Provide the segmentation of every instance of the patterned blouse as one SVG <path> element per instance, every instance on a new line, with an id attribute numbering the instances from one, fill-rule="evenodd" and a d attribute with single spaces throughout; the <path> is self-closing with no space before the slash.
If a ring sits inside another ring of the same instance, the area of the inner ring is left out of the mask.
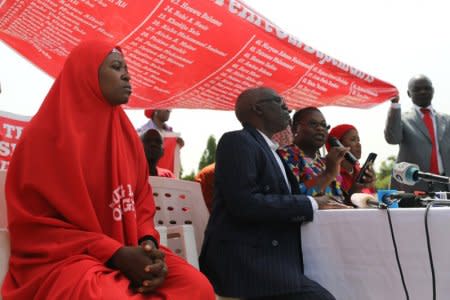
<path id="1" fill-rule="evenodd" d="M 318 176 L 323 173 L 326 168 L 325 159 L 318 154 L 313 159 L 306 156 L 300 148 L 293 143 L 278 150 L 279 153 L 282 158 L 287 164 L 299 183 L 301 193 L 312 196 L 323 193 L 316 186 Z M 343 201 L 344 197 L 341 187 L 342 182 L 342 178 L 339 174 L 338 177 L 325 189 L 324 194 L 329 195 L 338 196 L 339 200 Z"/>

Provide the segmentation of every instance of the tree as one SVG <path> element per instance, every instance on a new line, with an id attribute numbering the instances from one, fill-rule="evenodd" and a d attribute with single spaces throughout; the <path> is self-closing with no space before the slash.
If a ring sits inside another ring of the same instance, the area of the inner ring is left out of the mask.
<path id="1" fill-rule="evenodd" d="M 389 156 L 386 160 L 382 161 L 379 170 L 376 174 L 377 177 L 376 186 L 377 189 L 388 189 L 390 185 L 390 181 L 393 167 L 394 167 L 396 157 L 394 156 Z"/>
<path id="2" fill-rule="evenodd" d="M 195 179 L 195 173 L 193 169 L 190 174 L 185 175 L 180 178 L 184 180 L 194 181 Z"/>
<path id="3" fill-rule="evenodd" d="M 207 142 L 207 146 L 202 155 L 200 159 L 199 166 L 199 171 L 208 165 L 209 165 L 215 162 L 216 146 L 217 148 L 215 136 L 211 135 L 210 135 Z"/>

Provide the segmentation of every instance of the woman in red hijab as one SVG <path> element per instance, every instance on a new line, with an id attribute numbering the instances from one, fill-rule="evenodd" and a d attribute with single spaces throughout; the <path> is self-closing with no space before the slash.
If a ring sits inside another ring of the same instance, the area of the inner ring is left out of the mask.
<path id="1" fill-rule="evenodd" d="M 119 104 L 126 104 L 131 93 L 130 79 L 121 50 L 106 42 L 95 41 L 82 43 L 72 51 L 38 112 L 27 127 L 16 149 L 7 174 L 6 189 L 9 228 L 11 239 L 11 255 L 8 273 L 2 288 L 3 299 L 214 299 L 214 293 L 206 278 L 183 260 L 158 244 L 159 237 L 153 222 L 155 210 L 151 188 L 148 182 L 148 171 L 143 148 L 135 131 Z"/>
<path id="2" fill-rule="evenodd" d="M 360 171 L 360 167 L 359 163 L 354 166 L 346 160 L 343 160 L 341 164 L 340 174 L 342 178 L 341 189 L 348 195 L 355 193 L 375 193 L 375 182 L 376 180 L 375 173 L 371 165 L 362 179 L 367 183 L 363 184 L 355 183 L 356 178 Z M 361 147 L 359 135 L 357 130 L 353 125 L 345 124 L 341 124 L 331 129 L 328 136 L 337 138 L 345 147 L 349 147 L 352 154 L 359 160 L 361 157 Z M 326 146 L 329 151 L 330 147 L 328 142 Z"/>

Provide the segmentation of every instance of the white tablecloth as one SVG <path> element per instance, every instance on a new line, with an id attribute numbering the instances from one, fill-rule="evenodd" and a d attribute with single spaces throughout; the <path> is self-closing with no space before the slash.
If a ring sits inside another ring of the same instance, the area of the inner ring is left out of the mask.
<path id="1" fill-rule="evenodd" d="M 318 282 L 332 292 L 338 300 L 398 300 L 406 298 L 396 260 L 386 210 L 368 209 L 356 209 L 352 210 L 335 210 L 319 211 L 315 213 L 313 222 L 305 223 L 302 227 L 302 238 L 305 272 L 308 277 Z M 411 300 L 425 300 L 432 299 L 432 279 L 426 240 L 424 221 L 425 208 L 400 208 L 391 210 L 392 222 L 401 264 L 409 295 Z M 431 246 L 436 278 L 437 300 L 450 299 L 450 208 L 431 208 L 429 215 L 429 223 Z"/>

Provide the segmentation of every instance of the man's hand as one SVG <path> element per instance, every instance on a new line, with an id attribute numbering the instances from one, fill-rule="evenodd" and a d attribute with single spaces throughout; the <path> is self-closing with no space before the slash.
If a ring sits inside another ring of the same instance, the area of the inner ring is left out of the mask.
<path id="1" fill-rule="evenodd" d="M 149 293 L 155 291 L 164 281 L 167 275 L 168 270 L 164 260 L 164 253 L 157 249 L 155 244 L 150 240 L 146 240 L 141 243 L 140 247 L 145 251 L 146 255 L 150 258 L 153 263 L 145 266 L 144 271 L 151 275 L 152 279 L 143 281 L 141 286 L 134 290 L 140 293 Z"/>
<path id="2" fill-rule="evenodd" d="M 318 204 L 320 210 L 321 209 L 348 209 L 353 207 L 349 206 L 348 206 L 339 202 L 335 197 L 327 195 L 322 195 L 324 196 L 315 196 L 314 198 Z"/>
<path id="3" fill-rule="evenodd" d="M 181 148 L 183 147 L 185 143 L 183 139 L 181 137 L 177 137 L 176 141 L 180 148 Z"/>
<path id="4" fill-rule="evenodd" d="M 398 103 L 399 101 L 399 96 L 396 96 L 390 99 L 391 103 Z"/>

